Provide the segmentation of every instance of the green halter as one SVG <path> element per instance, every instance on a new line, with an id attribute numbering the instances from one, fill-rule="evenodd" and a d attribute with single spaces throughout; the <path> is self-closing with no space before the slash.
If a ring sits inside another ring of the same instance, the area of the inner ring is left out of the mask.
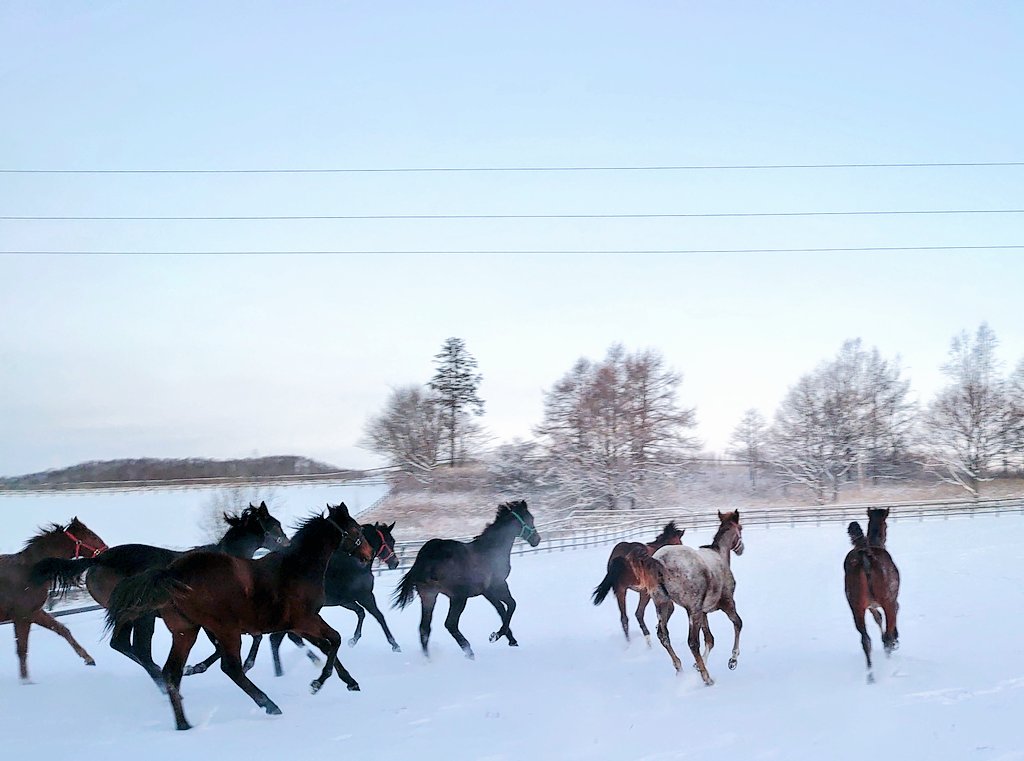
<path id="1" fill-rule="evenodd" d="M 509 509 L 509 513 L 515 517 L 522 525 L 521 532 L 517 538 L 528 540 L 531 535 L 537 532 L 535 528 L 527 524 L 520 515 L 519 515 L 513 510 Z"/>

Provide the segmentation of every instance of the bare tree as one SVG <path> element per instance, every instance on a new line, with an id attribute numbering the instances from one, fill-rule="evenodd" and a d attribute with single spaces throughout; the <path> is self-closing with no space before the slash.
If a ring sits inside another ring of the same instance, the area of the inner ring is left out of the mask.
<path id="1" fill-rule="evenodd" d="M 445 427 L 449 447 L 449 465 L 454 468 L 458 459 L 460 435 L 463 441 L 469 439 L 467 425 L 469 414 L 478 415 L 483 414 L 484 402 L 476 393 L 483 376 L 476 372 L 477 362 L 468 352 L 462 339 L 451 337 L 446 340 L 440 352 L 435 356 L 436 372 L 428 385 L 433 392 L 437 404 L 443 412 L 442 420 Z"/>
<path id="2" fill-rule="evenodd" d="M 833 502 L 837 499 L 842 483 L 848 480 L 899 476 L 898 466 L 905 457 L 906 436 L 913 419 L 913 406 L 907 400 L 909 383 L 901 379 L 898 362 L 884 360 L 875 349 L 865 352 L 859 339 L 845 341 L 836 357 L 802 378 L 789 392 L 778 410 L 770 435 L 770 459 L 786 483 L 801 484 L 811 489 L 820 504 L 830 492 Z"/>
<path id="3" fill-rule="evenodd" d="M 1004 470 L 1009 471 L 1012 466 L 1019 470 L 1024 467 L 1024 358 L 1022 358 L 1009 378 L 1006 385 L 1006 400 L 1005 421 L 1003 429 L 1004 443 Z"/>
<path id="4" fill-rule="evenodd" d="M 237 485 L 223 488 L 215 492 L 203 503 L 199 526 L 205 543 L 216 543 L 221 540 L 228 527 L 224 519 L 224 514 L 237 514 L 251 505 L 258 505 L 264 501 L 272 512 L 277 505 L 279 497 L 277 489 L 273 486 L 253 485 Z"/>
<path id="5" fill-rule="evenodd" d="M 941 368 L 950 381 L 930 404 L 923 423 L 926 445 L 927 467 L 945 481 L 960 486 L 975 498 L 979 496 L 980 483 L 991 479 L 991 475 L 1006 447 L 1006 411 L 1008 407 L 1005 383 L 1000 376 L 1001 365 L 995 353 L 998 342 L 995 334 L 986 323 L 981 323 L 973 338 L 965 331 L 952 339 L 948 362 Z"/>
<path id="6" fill-rule="evenodd" d="M 392 390 L 382 412 L 367 421 L 360 446 L 385 456 L 391 465 L 407 473 L 416 474 L 426 473 L 437 467 L 444 427 L 441 408 L 421 386 L 411 385 Z"/>
<path id="7" fill-rule="evenodd" d="M 614 507 L 647 499 L 664 481 L 677 473 L 698 445 L 687 433 L 695 425 L 695 410 L 680 407 L 675 396 L 682 377 L 665 367 L 661 355 L 651 350 L 629 354 L 618 344 L 611 346 L 604 360 L 596 364 L 582 358 L 545 395 L 544 418 L 536 433 L 544 439 L 552 478 L 569 498 L 579 504 L 602 504 Z"/>
<path id="8" fill-rule="evenodd" d="M 725 453 L 742 461 L 747 465 L 751 488 L 756 491 L 758 473 L 765 463 L 766 456 L 768 427 L 763 416 L 758 410 L 751 408 L 746 411 L 730 438 L 730 444 Z"/>

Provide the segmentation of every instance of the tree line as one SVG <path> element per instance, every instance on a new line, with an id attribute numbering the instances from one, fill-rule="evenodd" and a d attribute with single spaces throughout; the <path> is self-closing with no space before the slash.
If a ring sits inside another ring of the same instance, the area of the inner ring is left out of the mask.
<path id="1" fill-rule="evenodd" d="M 752 490 L 767 473 L 784 484 L 808 489 L 817 501 L 836 500 L 846 484 L 878 484 L 928 473 L 977 497 L 983 483 L 1001 473 L 1019 473 L 1024 466 L 1024 358 L 1008 373 L 996 355 L 998 342 L 993 330 L 983 322 L 972 335 L 964 331 L 951 339 L 947 362 L 941 366 L 947 384 L 925 405 L 913 400 L 898 358 L 887 358 L 858 339 L 845 341 L 836 354 L 796 380 L 769 420 L 757 409 L 746 410 L 733 432 L 727 454 L 746 466 Z M 512 488 L 551 487 L 571 505 L 625 507 L 650 503 L 662 489 L 691 470 L 701 443 L 693 436 L 697 409 L 683 405 L 678 397 L 683 375 L 668 367 L 660 352 L 650 349 L 632 352 L 615 343 L 601 360 L 580 358 L 544 392 L 542 420 L 534 429 L 534 440 L 506 442 L 490 449 L 489 464 L 497 485 Z M 362 446 L 382 454 L 401 471 L 426 480 L 434 469 L 479 459 L 488 442 L 477 419 L 484 411 L 476 362 L 461 339 L 449 338 L 435 357 L 435 373 L 428 383 L 393 389 L 382 411 L 368 419 Z"/>

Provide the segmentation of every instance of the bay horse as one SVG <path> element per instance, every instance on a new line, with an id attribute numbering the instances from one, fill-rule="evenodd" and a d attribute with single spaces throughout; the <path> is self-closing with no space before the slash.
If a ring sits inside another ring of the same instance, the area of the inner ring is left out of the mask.
<path id="1" fill-rule="evenodd" d="M 867 682 L 874 682 L 871 657 L 871 641 L 865 625 L 865 613 L 869 610 L 881 630 L 883 646 L 887 657 L 898 648 L 897 614 L 900 579 L 899 571 L 885 546 L 886 541 L 888 509 L 873 508 L 868 510 L 868 533 L 866 538 L 859 523 L 855 521 L 850 523 L 847 530 L 853 546 L 844 559 L 844 583 L 846 596 L 860 637 L 867 664 Z"/>
<path id="2" fill-rule="evenodd" d="M 449 609 L 444 626 L 460 646 L 467 658 L 474 659 L 473 649 L 457 627 L 469 597 L 482 595 L 491 603 L 500 616 L 502 626 L 488 638 L 492 643 L 505 636 L 509 646 L 519 646 L 510 628 L 510 622 L 517 605 L 507 586 L 507 578 L 511 570 L 510 555 L 514 540 L 521 539 L 536 548 L 541 539 L 526 502 L 520 499 L 499 505 L 493 522 L 470 542 L 433 538 L 422 546 L 411 569 L 404 575 L 394 593 L 394 607 L 405 608 L 417 592 L 421 600 L 422 612 L 419 630 L 423 654 L 429 658 L 428 643 L 433 612 L 438 593 L 449 597 Z"/>
<path id="3" fill-rule="evenodd" d="M 98 556 L 108 548 L 103 540 L 75 516 L 67 525 L 51 524 L 27 541 L 21 551 L 13 554 L 0 555 L 0 621 L 9 620 L 13 621 L 20 677 L 23 682 L 29 682 L 27 663 L 29 633 L 32 622 L 59 634 L 88 665 L 92 666 L 96 663 L 86 650 L 79 645 L 68 629 L 43 609 L 48 597 L 49 585 L 46 581 L 32 578 L 31 570 L 34 565 L 45 558 L 76 558 Z"/>
<path id="4" fill-rule="evenodd" d="M 341 606 L 356 612 L 358 619 L 354 635 L 347 643 L 352 647 L 360 640 L 365 611 L 369 611 L 378 622 L 394 652 L 400 652 L 401 648 L 395 640 L 373 596 L 374 576 L 371 563 L 366 563 L 351 554 L 342 547 L 331 555 L 324 578 L 325 598 L 324 607 Z M 361 525 L 363 537 L 370 547 L 373 559 L 393 570 L 398 567 L 400 560 L 394 549 L 395 541 L 392 533 L 395 524 L 378 523 Z M 274 666 L 276 676 L 283 676 L 278 649 L 285 636 L 305 651 L 312 663 L 319 663 L 319 659 L 311 650 L 305 649 L 303 641 L 297 634 L 286 632 L 276 632 L 270 635 Z M 205 660 L 185 669 L 184 676 L 205 672 L 219 657 L 217 651 Z M 250 670 L 254 663 L 262 635 L 254 635 L 253 646 L 243 665 L 245 671 Z"/>
<path id="5" fill-rule="evenodd" d="M 734 596 L 736 583 L 730 565 L 731 552 L 742 556 L 744 549 L 739 511 L 718 513 L 720 525 L 711 544 L 696 549 L 682 545 L 664 547 L 654 553 L 651 559 L 657 562 L 660 576 L 658 583 L 648 586 L 648 592 L 654 601 L 658 615 L 657 633 L 660 641 L 667 651 L 677 672 L 681 671 L 681 663 L 671 644 L 668 628 L 668 622 L 677 603 L 687 611 L 689 621 L 688 644 L 698 670 L 707 686 L 715 684 L 707 671 L 705 659 L 715 644 L 707 623 L 707 614 L 719 610 L 723 611 L 734 625 L 735 640 L 728 668 L 735 669 L 738 661 L 740 636 L 742 621 L 736 610 Z M 705 654 L 701 655 L 699 638 L 702 628 L 705 636 Z"/>
<path id="6" fill-rule="evenodd" d="M 619 607 L 621 624 L 627 643 L 630 639 L 628 618 L 626 611 L 626 591 L 631 590 L 639 592 L 640 598 L 635 615 L 646 641 L 650 646 L 650 633 L 644 621 L 644 613 L 651 598 L 624 560 L 625 556 L 634 551 L 645 551 L 649 556 L 664 546 L 681 544 L 685 529 L 676 528 L 674 521 L 667 523 L 659 535 L 652 541 L 647 543 L 633 542 L 620 542 L 613 547 L 607 565 L 607 573 L 593 593 L 592 598 L 595 605 L 601 604 L 609 592 L 613 590 Z"/>
<path id="7" fill-rule="evenodd" d="M 178 730 L 189 730 L 180 695 L 180 684 L 187 658 L 201 628 L 209 632 L 221 653 L 221 670 L 269 714 L 281 714 L 280 708 L 245 675 L 241 658 L 241 635 L 293 630 L 317 646 L 327 656 L 323 671 L 310 685 L 312 693 L 318 692 L 334 669 L 352 692 L 360 687 L 336 657 L 342 637 L 318 615 L 324 600 L 323 578 L 330 556 L 340 546 L 345 546 L 368 562 L 371 557 L 370 547 L 363 539 L 359 524 L 351 518 L 344 502 L 306 520 L 297 530 L 288 549 L 269 554 L 257 560 L 238 558 L 222 553 L 199 551 L 182 556 L 163 569 L 154 569 L 127 578 L 113 590 L 107 612 L 107 627 L 115 633 L 141 616 L 157 612 L 172 634 L 172 647 L 162 672 Z"/>
<path id="8" fill-rule="evenodd" d="M 237 557 L 251 558 L 257 550 L 287 547 L 289 542 L 278 520 L 271 515 L 265 501 L 257 507 L 251 504 L 239 514 L 222 513 L 228 528 L 219 542 L 183 552 L 144 544 L 125 544 L 110 548 L 100 555 L 72 560 L 56 559 L 42 561 L 33 568 L 33 578 L 53 583 L 61 595 L 72 586 L 80 585 L 83 573 L 88 591 L 97 603 L 107 609 L 113 589 L 125 578 L 151 569 L 164 568 L 187 552 L 200 551 L 220 552 Z M 163 691 L 164 687 L 161 671 L 151 656 L 156 614 L 140 617 L 127 626 L 120 628 L 110 640 L 111 648 L 139 664 Z"/>

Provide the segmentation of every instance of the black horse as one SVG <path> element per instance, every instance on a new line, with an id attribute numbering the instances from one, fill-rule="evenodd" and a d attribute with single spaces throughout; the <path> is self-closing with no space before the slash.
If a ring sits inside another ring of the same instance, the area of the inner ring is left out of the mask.
<path id="1" fill-rule="evenodd" d="M 494 521 L 469 543 L 446 539 L 430 539 L 420 550 L 412 567 L 404 576 L 395 591 L 393 606 L 403 608 L 412 600 L 414 592 L 418 593 L 422 604 L 420 639 L 424 654 L 429 657 L 428 646 L 433 611 L 438 593 L 444 594 L 451 600 L 445 626 L 469 658 L 475 657 L 470 644 L 457 628 L 468 598 L 483 595 L 496 609 L 501 619 L 501 627 L 489 636 L 492 643 L 505 635 L 510 646 L 519 645 L 509 627 L 516 605 L 506 581 L 511 569 L 510 558 L 512 544 L 518 537 L 536 548 L 541 539 L 525 501 L 520 500 L 501 504 L 498 508 Z"/>
<path id="2" fill-rule="evenodd" d="M 367 564 L 341 546 L 331 557 L 324 577 L 325 597 L 324 607 L 341 606 L 354 611 L 359 617 L 353 637 L 348 642 L 353 647 L 361 637 L 361 631 L 366 611 L 370 612 L 379 623 L 393 651 L 400 652 L 401 648 L 394 638 L 373 596 L 374 578 L 371 562 Z M 396 523 L 389 524 L 379 523 L 363 524 L 361 528 L 364 539 L 373 552 L 373 558 L 385 564 L 392 570 L 398 567 L 400 560 L 394 549 L 395 541 L 392 532 Z M 283 675 L 278 648 L 286 635 L 305 652 L 313 663 L 319 663 L 319 658 L 312 650 L 305 648 L 302 638 L 295 634 L 286 632 L 277 632 L 270 635 L 275 672 L 276 677 Z M 219 658 L 219 653 L 215 652 L 206 659 L 188 668 L 183 672 L 186 676 L 205 672 Z M 243 665 L 246 672 L 253 666 L 262 636 L 255 634 L 252 646 Z"/>
<path id="3" fill-rule="evenodd" d="M 251 558 L 260 547 L 271 550 L 288 546 L 289 542 L 278 520 L 271 515 L 264 501 L 258 506 L 250 505 L 238 515 L 224 513 L 223 517 L 229 528 L 219 542 L 183 552 L 142 544 L 128 544 L 111 547 L 99 555 L 71 560 L 52 558 L 37 563 L 33 568 L 34 579 L 50 581 L 62 593 L 79 584 L 84 572 L 87 589 L 98 604 L 107 609 L 114 588 L 125 578 L 153 569 L 165 568 L 187 552 L 206 551 L 219 552 L 242 558 Z M 142 666 L 163 691 L 164 684 L 160 669 L 153 660 L 151 647 L 156 614 L 140 616 L 130 624 L 120 628 L 111 639 L 111 647 Z"/>

